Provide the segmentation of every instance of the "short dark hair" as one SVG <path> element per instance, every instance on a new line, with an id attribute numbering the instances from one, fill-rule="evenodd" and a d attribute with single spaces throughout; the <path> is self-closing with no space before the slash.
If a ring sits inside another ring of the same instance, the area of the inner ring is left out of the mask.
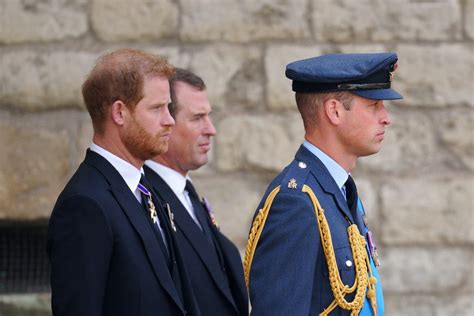
<path id="1" fill-rule="evenodd" d="M 303 120 L 304 127 L 307 131 L 311 129 L 317 122 L 317 113 L 319 109 L 327 100 L 331 99 L 335 99 L 340 101 L 343 105 L 346 110 L 350 110 L 354 96 L 352 93 L 345 91 L 338 91 L 340 92 L 318 93 L 306 93 L 296 92 L 295 97 L 297 106 Z"/>
<path id="2" fill-rule="evenodd" d="M 160 56 L 146 53 L 142 51 L 134 49 L 119 49 L 103 55 L 99 57 L 94 67 L 83 84 L 82 89 L 83 98 L 88 111 L 91 117 L 95 132 L 103 133 L 105 117 L 108 109 L 111 104 L 118 100 L 123 101 L 130 109 L 134 110 L 135 106 L 143 97 L 143 91 L 144 81 L 146 76 L 159 76 L 169 80 L 174 73 L 174 67 L 166 61 L 166 59 Z"/>
<path id="3" fill-rule="evenodd" d="M 170 88 L 171 102 L 169 106 L 169 112 L 174 118 L 179 109 L 179 104 L 175 89 L 175 84 L 178 82 L 183 82 L 195 88 L 196 90 L 201 91 L 205 90 L 206 86 L 202 78 L 190 71 L 182 68 L 175 68 L 175 73 L 170 79 Z"/>

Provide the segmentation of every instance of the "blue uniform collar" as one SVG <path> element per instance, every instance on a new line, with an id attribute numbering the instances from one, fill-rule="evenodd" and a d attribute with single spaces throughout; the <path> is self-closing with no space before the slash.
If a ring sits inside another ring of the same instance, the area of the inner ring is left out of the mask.
<path id="1" fill-rule="evenodd" d="M 327 169 L 339 188 L 345 197 L 344 185 L 348 178 L 349 174 L 336 162 L 326 154 L 314 145 L 309 142 L 310 141 L 304 140 L 303 146 L 307 149 L 320 160 Z"/>

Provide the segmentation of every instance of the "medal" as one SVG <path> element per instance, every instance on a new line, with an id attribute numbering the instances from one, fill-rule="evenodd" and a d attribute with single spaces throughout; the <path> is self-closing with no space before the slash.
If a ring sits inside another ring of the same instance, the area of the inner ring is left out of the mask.
<path id="1" fill-rule="evenodd" d="M 374 263 L 377 267 L 380 266 L 380 262 L 378 257 L 377 248 L 375 241 L 370 230 L 367 233 L 367 239 L 370 253 L 374 262 Z"/>
<path id="2" fill-rule="evenodd" d="M 150 196 L 146 198 L 148 199 L 147 200 L 149 208 L 150 216 L 154 225 L 155 224 L 158 222 L 157 212 L 154 204 L 151 198 L 151 196 Z"/>
<path id="3" fill-rule="evenodd" d="M 212 211 L 209 203 L 207 199 L 208 198 L 203 197 L 202 200 L 202 204 L 204 207 L 204 208 L 208 213 L 212 223 L 217 229 L 221 229 L 219 227 L 219 225 L 215 217 L 213 212 Z"/>
<path id="4" fill-rule="evenodd" d="M 174 221 L 174 215 L 168 203 L 165 203 L 165 208 L 167 209 L 168 215 L 170 222 L 171 227 L 175 233 L 176 231 L 176 227 Z"/>
<path id="5" fill-rule="evenodd" d="M 153 203 L 150 191 L 143 185 L 140 182 L 137 187 L 138 190 L 146 196 L 146 201 L 148 205 L 148 209 L 150 214 L 150 217 L 154 225 L 155 224 L 158 222 L 157 212 L 154 203 Z"/>

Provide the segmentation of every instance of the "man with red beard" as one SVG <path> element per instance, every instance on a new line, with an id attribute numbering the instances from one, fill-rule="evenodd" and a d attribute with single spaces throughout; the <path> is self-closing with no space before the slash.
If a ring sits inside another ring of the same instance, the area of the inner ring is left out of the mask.
<path id="1" fill-rule="evenodd" d="M 174 68 L 161 57 L 130 49 L 121 49 L 101 56 L 82 87 L 83 97 L 94 127 L 93 142 L 87 151 L 85 159 L 59 196 L 50 218 L 47 248 L 51 263 L 52 309 L 54 315 L 85 315 L 89 316 L 110 315 L 200 315 L 176 240 L 172 213 L 165 211 L 143 175 L 142 168 L 144 161 L 166 151 L 171 129 L 175 123 L 168 110 L 170 99 L 168 79 L 174 74 Z"/>
<path id="2" fill-rule="evenodd" d="M 248 315 L 248 295 L 244 284 L 242 264 L 238 249 L 217 228 L 208 204 L 200 199 L 187 172 L 200 168 L 208 162 L 208 153 L 211 143 L 211 138 L 217 133 L 210 117 L 211 107 L 208 99 L 205 84 L 201 78 L 189 71 L 178 68 L 170 81 L 171 89 L 171 97 L 170 112 L 176 122 L 169 143 L 168 152 L 157 156 L 151 161 L 146 161 L 145 173 L 162 199 L 168 203 L 173 212 L 177 230 L 177 240 L 184 257 L 199 308 L 203 315 L 210 316 Z"/>

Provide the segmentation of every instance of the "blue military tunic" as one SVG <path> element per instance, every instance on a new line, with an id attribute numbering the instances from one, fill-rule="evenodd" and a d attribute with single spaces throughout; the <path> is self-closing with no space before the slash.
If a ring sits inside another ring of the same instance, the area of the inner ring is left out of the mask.
<path id="1" fill-rule="evenodd" d="M 340 187 L 343 194 L 346 198 L 346 193 L 343 185 L 346 181 L 349 175 L 341 166 L 316 147 L 307 141 L 305 141 L 303 145 L 312 153 L 317 157 L 318 157 L 328 170 L 338 186 Z M 376 287 L 377 305 L 377 312 L 378 316 L 384 316 L 384 306 L 383 293 L 379 275 L 370 251 L 368 240 L 367 242 L 367 250 L 369 254 L 370 263 L 373 276 L 377 279 Z M 374 315 L 369 299 L 366 296 L 365 302 L 359 315 L 362 316 L 370 316 Z M 365 210 L 360 199 L 357 202 L 359 215 L 365 218 Z M 370 232 L 364 220 L 362 230 L 360 233 L 365 236 Z"/>
<path id="2" fill-rule="evenodd" d="M 293 161 L 271 183 L 258 208 L 262 208 L 269 194 L 278 185 L 281 189 L 276 196 L 268 213 L 268 218 L 258 241 L 249 273 L 249 290 L 252 307 L 252 315 L 292 315 L 296 316 L 317 315 L 325 310 L 334 299 L 328 276 L 328 268 L 322 247 L 313 206 L 307 194 L 301 190 L 304 185 L 310 187 L 314 192 L 322 207 L 331 231 L 335 255 L 343 284 L 353 284 L 355 279 L 354 265 L 345 265 L 349 261 L 354 262 L 347 232 L 348 226 L 355 221 L 351 214 L 341 189 L 323 162 L 305 146 L 301 146 Z M 378 308 L 378 315 L 383 315 L 383 297 L 379 280 L 376 288 Z M 370 302 L 367 298 L 359 315 L 373 315 Z M 328 315 L 349 315 L 350 311 L 337 307 Z M 374 264 L 371 262 L 373 277 L 379 278 Z M 351 294 L 345 298 L 350 301 L 355 297 Z M 344 183 L 345 179 L 337 181 Z"/>

